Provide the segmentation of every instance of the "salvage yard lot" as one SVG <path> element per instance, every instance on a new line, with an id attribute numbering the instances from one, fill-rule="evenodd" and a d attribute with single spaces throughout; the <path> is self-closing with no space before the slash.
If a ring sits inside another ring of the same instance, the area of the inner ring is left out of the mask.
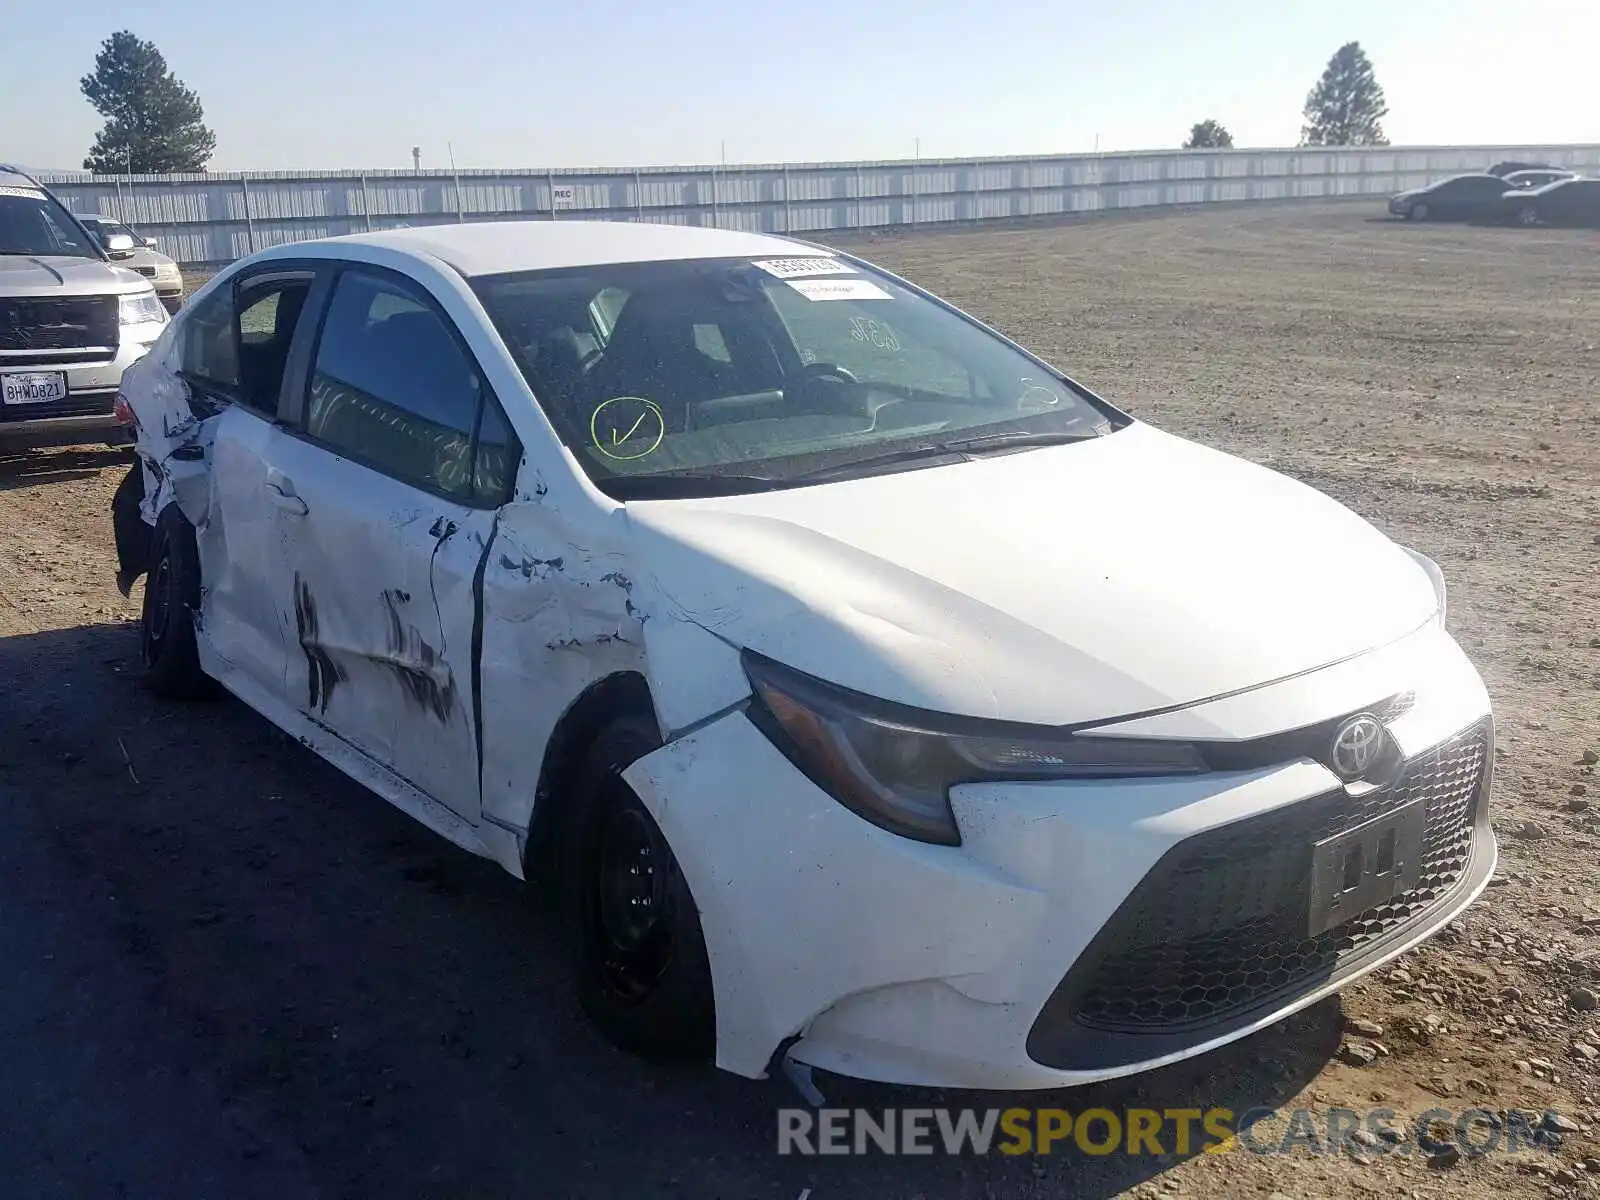
<path id="1" fill-rule="evenodd" d="M 1230 1107 L 1555 1108 L 1584 1127 L 1555 1153 L 1461 1161 L 1440 1171 L 1411 1160 L 1093 1157 L 994 1160 L 777 1158 L 775 1108 L 796 1103 L 784 1084 L 637 1064 L 601 1043 L 569 998 L 551 924 L 498 869 L 455 852 L 232 701 L 188 708 L 150 700 L 135 682 L 137 606 L 116 594 L 107 508 L 127 459 L 95 449 L 0 458 L 0 672 L 0 953 L 10 981 L 0 996 L 8 1075 L 0 1094 L 0 1173 L 7 1196 L 513 1196 L 990 1197 L 1135 1194 L 1225 1196 L 1593 1194 L 1583 1160 L 1600 1152 L 1600 1060 L 1600 948 L 1600 779 L 1579 758 L 1600 736 L 1600 234 L 1375 222 L 1372 203 L 1243 207 L 1032 226 L 836 239 L 971 310 L 1149 421 L 1284 470 L 1321 487 L 1442 564 L 1450 584 L 1450 624 L 1486 676 L 1500 723 L 1495 821 L 1502 843 L 1501 877 L 1469 915 L 1429 947 L 1279 1027 L 1189 1064 L 1119 1084 L 1025 1098 L 939 1094 L 820 1079 L 831 1104 L 867 1107 L 1029 1103 L 1066 1107 Z M 1069 530 L 1115 512 L 1016 513 Z M 1341 1027 L 1358 1018 L 1383 1028 L 1352 1040 Z"/>

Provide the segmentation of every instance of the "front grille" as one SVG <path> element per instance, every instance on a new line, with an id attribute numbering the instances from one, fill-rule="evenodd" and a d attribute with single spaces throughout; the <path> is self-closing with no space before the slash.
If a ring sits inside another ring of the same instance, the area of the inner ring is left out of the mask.
<path id="1" fill-rule="evenodd" d="M 1413 759 L 1391 786 L 1355 798 L 1340 790 L 1188 839 L 1170 850 L 1113 915 L 1046 1004 L 1029 1042 L 1061 1048 L 1080 1039 L 1063 1027 L 1139 1035 L 1187 1035 L 1237 1023 L 1269 1003 L 1355 968 L 1385 935 L 1398 931 L 1461 883 L 1468 867 L 1490 753 L 1491 729 L 1486 720 Z M 1419 799 L 1425 802 L 1425 827 L 1420 881 L 1415 888 L 1314 937 L 1306 935 L 1313 844 Z"/>
<path id="2" fill-rule="evenodd" d="M 62 298 L 0 298 L 0 352 L 73 349 L 93 347 L 115 347 L 118 343 L 118 299 L 114 296 Z"/>

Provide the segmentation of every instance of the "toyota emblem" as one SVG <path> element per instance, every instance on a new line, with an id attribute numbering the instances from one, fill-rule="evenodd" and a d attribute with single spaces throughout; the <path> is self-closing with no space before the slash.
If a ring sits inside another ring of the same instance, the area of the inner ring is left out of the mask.
<path id="1" fill-rule="evenodd" d="M 1370 771 L 1384 755 L 1386 736 L 1382 724 L 1372 714 L 1362 713 L 1348 719 L 1340 725 L 1332 740 L 1331 755 L 1333 769 L 1347 782 L 1359 779 Z"/>

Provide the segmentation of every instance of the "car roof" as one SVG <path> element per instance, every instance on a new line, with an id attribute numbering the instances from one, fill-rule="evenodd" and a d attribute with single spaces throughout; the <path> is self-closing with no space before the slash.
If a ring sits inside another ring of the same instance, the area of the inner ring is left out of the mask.
<path id="1" fill-rule="evenodd" d="M 312 254 L 337 258 L 341 249 L 369 246 L 434 257 L 467 276 L 621 263 L 827 252 L 818 247 L 792 239 L 741 231 L 623 221 L 556 220 L 478 222 L 340 236 L 278 248 L 272 257 Z"/>

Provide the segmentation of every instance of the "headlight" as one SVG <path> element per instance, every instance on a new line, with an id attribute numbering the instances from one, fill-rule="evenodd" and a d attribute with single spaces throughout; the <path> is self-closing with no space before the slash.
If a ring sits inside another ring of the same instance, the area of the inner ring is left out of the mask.
<path id="1" fill-rule="evenodd" d="M 831 685 L 747 651 L 742 658 L 756 698 L 750 709 L 751 718 L 812 781 L 858 815 L 890 831 L 922 841 L 950 845 L 961 843 L 949 802 L 949 788 L 962 782 L 1176 775 L 1203 772 L 1207 765 L 1194 745 L 1153 740 L 1094 737 L 995 722 L 976 721 L 903 708 Z"/>
<path id="2" fill-rule="evenodd" d="M 119 301 L 119 323 L 124 326 L 166 322 L 167 314 L 153 290 L 120 296 Z"/>
<path id="3" fill-rule="evenodd" d="M 1440 626 L 1444 626 L 1447 610 L 1447 590 L 1445 580 L 1441 569 L 1436 562 L 1426 555 L 1406 547 L 1406 551 L 1426 572 L 1434 589 L 1437 600 L 1437 619 Z"/>

